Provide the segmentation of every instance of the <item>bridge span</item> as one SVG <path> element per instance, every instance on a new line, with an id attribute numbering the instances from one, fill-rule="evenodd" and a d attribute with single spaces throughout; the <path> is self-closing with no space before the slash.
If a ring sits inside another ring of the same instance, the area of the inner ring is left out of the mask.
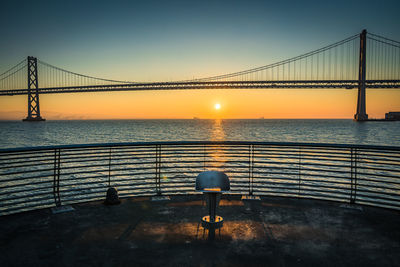
<path id="1" fill-rule="evenodd" d="M 143 83 L 129 83 L 106 85 L 93 85 L 81 86 L 59 87 L 40 88 L 39 90 L 40 94 L 73 93 L 92 92 L 129 91 L 140 91 L 163 90 L 185 90 L 228 89 L 319 89 L 323 88 L 328 89 L 354 89 L 358 88 L 358 80 L 328 81 L 309 81 L 304 81 L 211 81 L 207 82 L 199 81 L 177 82 L 165 82 Z M 377 88 L 395 89 L 400 88 L 400 80 L 365 80 L 365 88 Z M 0 96 L 25 95 L 30 94 L 28 89 L 12 89 L 0 91 Z"/>
<path id="2" fill-rule="evenodd" d="M 400 89 L 400 42 L 362 30 L 361 34 L 354 35 L 335 43 L 296 57 L 260 67 L 238 72 L 197 79 L 169 82 L 138 82 L 113 80 L 84 75 L 57 67 L 30 56 L 13 67 L 0 75 L 0 96 L 27 95 L 28 99 L 28 113 L 25 121 L 44 121 L 40 113 L 39 94 L 127 91 L 166 90 L 194 90 L 219 89 L 358 89 L 357 107 L 354 119 L 359 122 L 369 120 L 366 111 L 366 89 L 370 88 L 381 89 Z"/>

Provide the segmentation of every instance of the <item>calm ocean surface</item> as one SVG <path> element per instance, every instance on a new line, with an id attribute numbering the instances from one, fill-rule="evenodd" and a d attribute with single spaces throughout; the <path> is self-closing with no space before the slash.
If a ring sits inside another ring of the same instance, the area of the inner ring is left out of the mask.
<path id="1" fill-rule="evenodd" d="M 288 142 L 325 143 L 382 145 L 395 146 L 400 146 L 400 122 L 371 122 L 359 123 L 348 120 L 280 120 L 258 119 L 260 120 L 104 120 L 82 121 L 50 121 L 38 123 L 29 123 L 17 121 L 6 121 L 0 122 L 0 148 L 29 147 L 34 146 L 97 143 L 132 142 L 145 141 L 195 141 L 199 140 L 260 141 Z"/>

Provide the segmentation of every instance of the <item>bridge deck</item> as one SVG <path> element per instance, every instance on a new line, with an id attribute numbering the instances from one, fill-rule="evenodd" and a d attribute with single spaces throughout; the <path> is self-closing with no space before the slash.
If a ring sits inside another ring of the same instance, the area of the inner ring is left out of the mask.
<path id="1" fill-rule="evenodd" d="M 196 231 L 201 216 L 206 214 L 206 209 L 202 205 L 201 196 L 186 196 L 184 197 L 172 197 L 170 201 L 157 202 L 142 198 L 134 198 L 123 200 L 122 204 L 117 206 L 105 206 L 100 202 L 96 202 L 74 205 L 74 211 L 52 215 L 51 210 L 41 210 L 0 217 L 0 261 L 3 266 L 56 266 L 121 266 L 134 265 L 149 266 L 153 265 L 162 266 L 247 266 L 286 265 L 319 266 L 400 266 L 400 212 L 367 207 L 350 208 L 337 203 L 311 200 L 271 198 L 264 198 L 260 201 L 241 201 L 238 196 L 225 196 L 217 213 L 225 218 L 225 224 L 220 233 L 213 242 L 207 241 L 207 234 L 203 234 L 202 228 Z"/>
<path id="2" fill-rule="evenodd" d="M 358 88 L 358 80 L 284 80 L 280 81 L 211 81 L 165 82 L 143 83 L 132 83 L 116 84 L 98 85 L 76 86 L 54 87 L 46 87 L 38 89 L 38 93 L 43 94 L 68 93 L 99 92 L 128 91 L 140 91 L 163 90 L 195 90 L 218 89 L 324 89 L 353 89 Z M 400 88 L 400 80 L 366 80 L 365 84 L 366 88 L 385 89 L 395 89 Z M 13 95 L 25 95 L 29 93 L 28 89 L 0 89 L 0 96 Z"/>

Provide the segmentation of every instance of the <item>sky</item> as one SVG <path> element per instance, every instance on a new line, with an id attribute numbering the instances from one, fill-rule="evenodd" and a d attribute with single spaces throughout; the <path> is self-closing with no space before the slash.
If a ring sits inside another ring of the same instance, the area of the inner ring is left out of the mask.
<path id="1" fill-rule="evenodd" d="M 276 62 L 311 51 L 358 33 L 363 29 L 396 40 L 400 40 L 399 1 L 182 1 L 3 1 L 0 22 L 2 26 L 2 37 L 0 41 L 0 74 L 28 56 L 34 56 L 53 65 L 79 73 L 110 79 L 136 81 L 169 81 L 204 77 L 244 70 Z M 355 114 L 357 90 L 265 90 L 241 90 L 165 91 L 94 93 L 40 95 L 41 115 L 47 119 L 98 119 L 213 118 L 352 118 Z M 367 112 L 370 117 L 383 117 L 387 111 L 400 111 L 400 90 L 367 90 Z M 20 119 L 26 116 L 27 96 L 0 96 L 0 119 Z M 222 106 L 219 110 L 215 109 L 216 102 Z"/>

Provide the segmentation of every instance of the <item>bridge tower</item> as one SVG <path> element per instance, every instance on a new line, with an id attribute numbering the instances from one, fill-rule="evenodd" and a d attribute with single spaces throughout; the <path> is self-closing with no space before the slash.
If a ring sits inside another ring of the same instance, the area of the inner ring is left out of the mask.
<path id="1" fill-rule="evenodd" d="M 29 56 L 28 55 L 27 61 L 28 59 L 28 80 L 27 78 L 28 84 L 28 115 L 23 121 L 35 122 L 40 121 L 46 121 L 40 116 L 39 97 L 38 77 L 37 64 L 37 58 Z"/>
<path id="2" fill-rule="evenodd" d="M 355 115 L 354 116 L 354 120 L 357 121 L 366 121 L 368 120 L 368 116 L 366 113 L 365 83 L 366 77 L 366 39 L 367 31 L 364 29 L 360 35 L 360 43 L 359 66 L 359 70 L 358 89 L 357 110 Z"/>

